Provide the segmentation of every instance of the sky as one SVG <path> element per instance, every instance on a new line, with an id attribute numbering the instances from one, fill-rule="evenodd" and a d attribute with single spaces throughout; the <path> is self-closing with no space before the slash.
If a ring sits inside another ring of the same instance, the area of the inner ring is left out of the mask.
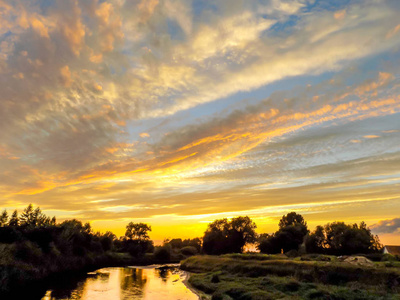
<path id="1" fill-rule="evenodd" d="M 0 209 L 22 211 L 30 202 L 59 221 L 75 218 L 90 223 L 94 229 L 123 235 L 128 222 L 143 222 L 152 226 L 151 238 L 158 241 L 168 238 L 191 238 L 203 235 L 208 223 L 216 219 L 248 215 L 257 223 L 259 233 L 276 231 L 281 216 L 292 211 L 302 214 L 311 230 L 316 226 L 336 221 L 355 223 L 365 221 L 384 244 L 400 244 L 400 19 L 400 2 L 396 0 L 262 0 L 258 1 L 140 0 L 81 0 L 0 0 Z"/>

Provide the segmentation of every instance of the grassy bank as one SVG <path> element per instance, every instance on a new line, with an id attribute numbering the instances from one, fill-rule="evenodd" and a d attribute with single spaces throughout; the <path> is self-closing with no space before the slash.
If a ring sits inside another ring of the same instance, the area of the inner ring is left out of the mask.
<path id="1" fill-rule="evenodd" d="M 289 259 L 282 256 L 234 254 L 235 255 L 211 256 L 197 256 L 189 258 L 182 262 L 182 269 L 195 273 L 190 277 L 189 282 L 193 287 L 211 295 L 213 300 L 224 299 L 224 300 L 237 299 L 249 300 L 254 299 L 382 299 L 400 299 L 400 268 L 395 265 L 390 266 L 380 263 L 371 263 L 369 266 L 355 263 L 340 262 L 334 257 L 317 257 L 304 261 L 299 258 Z"/>

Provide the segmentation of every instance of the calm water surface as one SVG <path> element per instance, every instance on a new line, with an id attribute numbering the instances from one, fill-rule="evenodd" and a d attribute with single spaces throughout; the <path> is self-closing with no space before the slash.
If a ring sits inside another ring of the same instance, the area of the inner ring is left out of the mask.
<path id="1" fill-rule="evenodd" d="M 183 282 L 188 274 L 177 267 L 165 269 L 158 269 L 156 265 L 151 267 L 125 267 L 107 268 L 101 269 L 89 274 L 88 277 L 69 284 L 48 290 L 42 300 L 62 300 L 70 299 L 93 300 L 112 300 L 163 299 L 199 300 L 199 298 L 192 291 L 187 288 Z"/>

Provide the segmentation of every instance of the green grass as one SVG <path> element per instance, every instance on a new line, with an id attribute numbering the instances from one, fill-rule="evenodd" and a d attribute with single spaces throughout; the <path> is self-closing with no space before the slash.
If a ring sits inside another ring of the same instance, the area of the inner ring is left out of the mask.
<path id="1" fill-rule="evenodd" d="M 333 258 L 328 261 L 324 258 L 316 257 L 312 260 L 287 259 L 281 256 L 273 256 L 253 254 L 213 256 L 197 256 L 186 259 L 181 265 L 182 269 L 193 272 L 189 282 L 192 286 L 212 296 L 212 300 L 225 299 L 244 299 L 248 300 L 263 299 L 371 299 L 400 299 L 400 269 L 392 266 L 387 268 L 384 264 L 376 264 L 371 267 L 366 267 L 340 262 Z"/>

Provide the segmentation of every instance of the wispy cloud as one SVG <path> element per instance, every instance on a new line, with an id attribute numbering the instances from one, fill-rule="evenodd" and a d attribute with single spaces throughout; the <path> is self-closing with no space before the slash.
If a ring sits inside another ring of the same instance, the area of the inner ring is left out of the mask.
<path id="1" fill-rule="evenodd" d="M 19 207 L 33 201 L 48 209 L 73 212 L 82 217 L 100 219 L 128 218 L 143 210 L 142 216 L 149 218 L 164 215 L 209 215 L 230 212 L 250 211 L 279 203 L 295 206 L 311 202 L 336 203 L 329 208 L 335 210 L 344 207 L 343 200 L 358 206 L 361 192 L 363 200 L 382 198 L 391 201 L 400 195 L 391 187 L 398 179 L 398 115 L 400 111 L 398 64 L 384 60 L 397 60 L 400 41 L 398 16 L 399 8 L 395 1 L 351 1 L 345 5 L 302 0 L 213 2 L 168 0 L 136 1 L 0 1 L 0 192 L 7 207 Z M 250 208 L 244 208 L 242 197 L 247 197 Z M 318 206 L 320 216 L 329 206 Z M 310 85 L 304 85 L 305 77 L 310 79 Z M 296 80 L 302 85 L 293 88 Z M 212 114 L 205 110 L 212 107 Z"/>

